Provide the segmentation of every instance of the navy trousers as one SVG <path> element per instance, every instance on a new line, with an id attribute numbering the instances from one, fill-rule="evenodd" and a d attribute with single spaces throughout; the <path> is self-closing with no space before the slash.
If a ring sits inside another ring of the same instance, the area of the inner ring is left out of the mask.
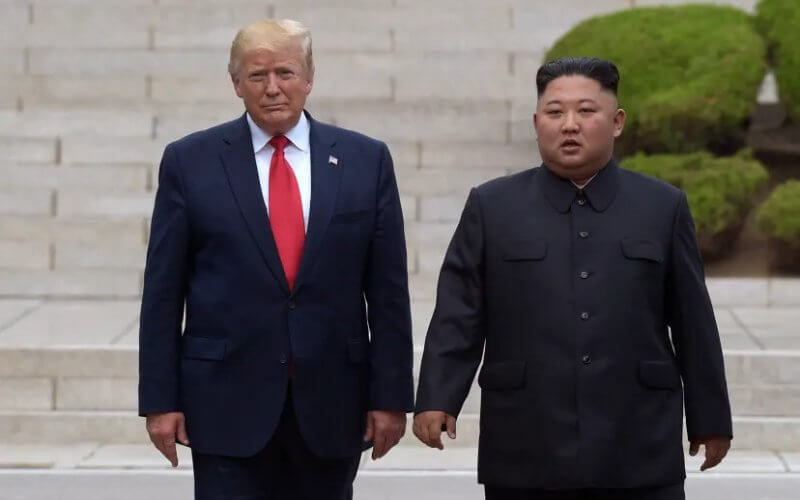
<path id="1" fill-rule="evenodd" d="M 360 461 L 360 456 L 344 459 L 322 459 L 314 455 L 307 446 L 299 430 L 293 407 L 290 389 L 278 428 L 273 437 L 263 450 L 251 457 L 229 457 L 193 452 L 195 500 L 351 500 L 353 493 L 352 487 Z"/>
<path id="2" fill-rule="evenodd" d="M 485 485 L 485 500 L 685 500 L 684 482 L 672 485 L 658 487 L 623 489 L 595 489 L 561 490 L 517 489 L 498 488 Z"/>

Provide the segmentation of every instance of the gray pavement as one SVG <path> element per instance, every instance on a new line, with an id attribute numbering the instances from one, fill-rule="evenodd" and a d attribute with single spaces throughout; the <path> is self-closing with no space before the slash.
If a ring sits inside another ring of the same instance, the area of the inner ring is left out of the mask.
<path id="1" fill-rule="evenodd" d="M 150 500 L 175 500 L 192 498 L 191 471 L 134 471 L 114 470 L 105 472 L 61 471 L 6 471 L 0 471 L 0 500 L 139 500 L 144 497 Z M 483 499 L 482 488 L 477 484 L 474 472 L 391 472 L 363 471 L 358 476 L 355 487 L 355 500 L 474 500 Z M 797 500 L 800 487 L 800 474 L 690 474 L 687 483 L 687 499 L 692 500 Z"/>

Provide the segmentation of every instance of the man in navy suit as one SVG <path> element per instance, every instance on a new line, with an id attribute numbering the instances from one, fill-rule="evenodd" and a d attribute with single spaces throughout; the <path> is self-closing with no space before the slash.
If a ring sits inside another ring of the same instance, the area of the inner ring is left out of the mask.
<path id="1" fill-rule="evenodd" d="M 148 251 L 141 312 L 139 407 L 154 445 L 176 466 L 176 442 L 192 447 L 196 499 L 350 499 L 361 451 L 373 445 L 373 460 L 385 455 L 403 436 L 407 412 L 412 409 L 412 347 L 403 218 L 390 154 L 384 142 L 315 121 L 303 108 L 314 83 L 310 32 L 298 22 L 267 20 L 248 25 L 238 33 L 232 45 L 229 70 L 236 93 L 244 102 L 246 113 L 238 119 L 189 135 L 167 146 L 162 159 Z"/>

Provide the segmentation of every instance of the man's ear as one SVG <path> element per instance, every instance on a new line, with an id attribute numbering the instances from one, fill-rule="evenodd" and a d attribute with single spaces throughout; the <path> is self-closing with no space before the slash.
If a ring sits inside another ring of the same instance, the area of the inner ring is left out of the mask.
<path id="1" fill-rule="evenodd" d="M 239 98 L 242 98 L 243 96 L 240 85 L 241 82 L 238 76 L 231 74 L 231 80 L 235 90 L 236 94 Z"/>
<path id="2" fill-rule="evenodd" d="M 615 138 L 619 137 L 622 133 L 625 124 L 626 118 L 626 113 L 623 109 L 619 108 L 616 112 L 614 118 L 614 136 Z"/>

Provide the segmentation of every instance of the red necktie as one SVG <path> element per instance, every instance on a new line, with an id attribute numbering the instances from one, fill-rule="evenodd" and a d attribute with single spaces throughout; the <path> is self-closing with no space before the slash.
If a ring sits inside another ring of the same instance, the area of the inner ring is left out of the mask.
<path id="1" fill-rule="evenodd" d="M 291 291 L 298 272 L 304 246 L 305 233 L 303 212 L 299 188 L 292 168 L 285 158 L 284 149 L 290 141 L 284 136 L 280 135 L 272 138 L 269 142 L 275 149 L 271 159 L 269 177 L 269 218 L 272 231 L 281 261 Z"/>

